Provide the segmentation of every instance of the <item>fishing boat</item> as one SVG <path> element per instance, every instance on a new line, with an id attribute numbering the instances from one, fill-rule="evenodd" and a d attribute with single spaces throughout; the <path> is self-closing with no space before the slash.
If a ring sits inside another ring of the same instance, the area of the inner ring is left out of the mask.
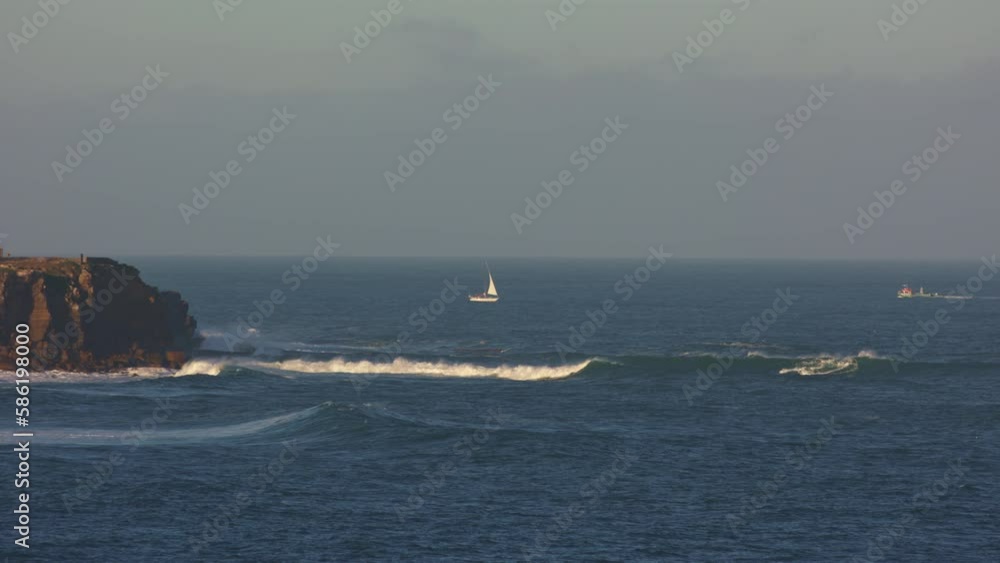
<path id="1" fill-rule="evenodd" d="M 937 298 L 953 300 L 958 300 L 971 299 L 971 296 L 950 294 L 945 295 L 935 292 L 930 293 L 926 292 L 923 287 L 920 287 L 918 292 L 915 292 L 905 283 L 902 288 L 897 293 L 897 297 L 902 299 L 917 298 Z"/>
<path id="2" fill-rule="evenodd" d="M 488 284 L 486 289 L 482 294 L 469 295 L 468 298 L 470 302 L 495 302 L 499 300 L 499 296 L 497 292 L 495 284 L 487 263 L 486 267 L 488 278 Z"/>

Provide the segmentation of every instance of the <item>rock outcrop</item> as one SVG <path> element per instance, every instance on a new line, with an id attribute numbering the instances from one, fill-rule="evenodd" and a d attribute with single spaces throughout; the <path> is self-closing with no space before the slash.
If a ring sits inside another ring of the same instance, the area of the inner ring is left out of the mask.
<path id="1" fill-rule="evenodd" d="M 105 258 L 73 260 L 62 258 L 0 258 L 0 369 L 13 370 L 16 328 L 21 323 L 29 326 L 32 371 L 55 370 L 97 372 L 139 367 L 157 367 L 178 368 L 187 360 L 198 343 L 195 320 L 188 314 L 188 305 L 177 292 L 161 291 L 142 282 L 137 268 Z"/>

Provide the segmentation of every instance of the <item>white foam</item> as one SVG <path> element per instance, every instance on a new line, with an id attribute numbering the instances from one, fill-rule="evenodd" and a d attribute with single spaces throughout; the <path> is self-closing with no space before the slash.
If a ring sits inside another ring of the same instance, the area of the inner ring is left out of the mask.
<path id="1" fill-rule="evenodd" d="M 868 349 L 864 349 L 859 352 L 857 356 L 859 358 L 867 359 L 884 360 L 888 360 L 892 358 L 887 358 L 880 355 L 876 352 Z"/>
<path id="2" fill-rule="evenodd" d="M 202 349 L 218 351 L 228 351 L 229 349 L 225 341 L 225 331 L 216 329 L 202 328 L 198 328 L 198 336 L 202 338 L 203 340 L 200 346 Z"/>
<path id="3" fill-rule="evenodd" d="M 470 363 L 460 363 L 419 361 L 396 357 L 391 363 L 338 358 L 322 361 L 295 359 L 272 362 L 239 359 L 221 360 L 195 360 L 187 363 L 175 376 L 182 376 L 199 374 L 218 375 L 227 365 L 267 371 L 302 373 L 323 373 L 393 375 L 411 375 L 453 377 L 493 377 L 512 380 L 529 381 L 566 378 L 581 371 L 595 360 L 588 359 L 578 363 L 555 366 L 529 365 L 509 365 L 489 366 Z"/>
<path id="4" fill-rule="evenodd" d="M 214 360 L 193 360 L 188 362 L 178 371 L 172 375 L 179 377 L 182 376 L 203 374 L 215 376 L 219 375 L 226 365 L 225 363 Z"/>
<path id="5" fill-rule="evenodd" d="M 258 329 L 250 327 L 245 329 L 248 333 L 247 338 L 238 337 L 238 331 L 234 328 L 229 330 L 205 327 L 207 328 L 198 328 L 198 336 L 203 339 L 200 348 L 204 350 L 223 352 L 250 352 L 258 346 L 249 342 L 259 343 L 260 335 Z"/>
<path id="6" fill-rule="evenodd" d="M 120 381 L 138 378 L 156 378 L 169 376 L 174 373 L 171 369 L 157 367 L 137 367 L 133 368 L 126 368 L 105 372 L 85 372 L 58 370 L 36 371 L 31 372 L 32 379 L 49 382 L 67 382 L 71 383 L 80 382 L 105 381 Z M 0 371 L 0 377 L 15 376 L 15 372 Z"/>
<path id="7" fill-rule="evenodd" d="M 793 367 L 789 368 L 784 368 L 779 371 L 780 375 L 791 374 L 797 374 L 802 376 L 823 375 L 834 375 L 855 372 L 858 368 L 857 358 L 853 357 L 844 358 L 840 357 L 826 356 L 824 357 L 809 358 L 801 361 Z"/>

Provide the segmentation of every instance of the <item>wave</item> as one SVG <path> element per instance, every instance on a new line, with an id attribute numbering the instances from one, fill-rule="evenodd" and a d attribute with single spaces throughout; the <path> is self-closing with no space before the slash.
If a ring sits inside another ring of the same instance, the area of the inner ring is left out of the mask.
<path id="1" fill-rule="evenodd" d="M 294 377 L 301 374 L 387 375 L 437 377 L 493 378 L 517 381 L 537 381 L 566 379 L 585 373 L 590 376 L 636 377 L 670 375 L 687 375 L 708 369 L 714 364 L 722 364 L 728 372 L 758 375 L 798 375 L 803 376 L 856 374 L 881 375 L 900 373 L 939 373 L 944 365 L 955 368 L 1000 370 L 1000 357 L 963 360 L 930 358 L 907 362 L 866 349 L 846 354 L 825 353 L 794 355 L 779 355 L 757 350 L 736 350 L 719 352 L 692 351 L 663 355 L 626 355 L 606 357 L 570 354 L 566 363 L 556 364 L 552 353 L 517 354 L 500 359 L 483 356 L 475 359 L 459 355 L 428 355 L 410 354 L 395 357 L 391 362 L 376 361 L 371 354 L 361 355 L 340 354 L 336 356 L 287 354 L 275 356 L 209 354 L 189 361 L 179 370 L 173 371 L 157 368 L 130 369 L 126 372 L 100 374 L 49 372 L 38 375 L 47 381 L 86 382 L 105 380 L 112 381 L 167 377 L 238 375 Z"/>
<path id="2" fill-rule="evenodd" d="M 288 377 L 298 374 L 344 374 L 495 378 L 520 381 L 532 381 L 565 379 L 586 372 L 592 375 L 610 374 L 615 368 L 624 367 L 625 371 L 615 373 L 621 376 L 636 375 L 679 375 L 695 373 L 716 363 L 733 364 L 726 370 L 758 374 L 814 376 L 818 375 L 879 374 L 926 370 L 937 371 L 944 365 L 996 369 L 1000 364 L 993 362 L 948 362 L 931 360 L 903 362 L 867 349 L 851 354 L 829 354 L 777 355 L 753 350 L 732 354 L 695 351 L 663 356 L 641 355 L 604 357 L 579 355 L 562 365 L 543 364 L 552 354 L 521 355 L 513 362 L 498 364 L 460 361 L 454 357 L 396 357 L 392 362 L 380 362 L 369 359 L 340 356 L 329 358 L 292 358 L 269 360 L 263 358 L 235 357 L 192 360 L 173 376 L 208 375 L 217 376 L 229 370 L 244 369 Z"/>
<path id="3" fill-rule="evenodd" d="M 35 435 L 49 444 L 92 446 L 125 445 L 159 445 L 186 444 L 219 440 L 231 442 L 249 439 L 260 441 L 280 441 L 284 436 L 293 435 L 297 439 L 313 434 L 319 435 L 331 427 L 328 419 L 334 410 L 357 410 L 351 405 L 336 405 L 331 400 L 317 405 L 292 412 L 248 421 L 212 426 L 199 426 L 177 429 L 168 423 L 139 434 L 134 430 L 84 429 L 79 428 L 65 429 L 54 428 L 35 431 Z"/>
<path id="4" fill-rule="evenodd" d="M 862 350 L 858 353 L 858 357 L 864 359 L 887 360 L 887 361 L 893 359 L 888 357 L 883 356 L 872 350 L 864 349 L 866 350 Z"/>
<path id="5" fill-rule="evenodd" d="M 176 377 L 192 375 L 210 375 L 215 376 L 219 375 L 226 366 L 230 364 L 217 360 L 192 360 L 188 362 L 179 370 L 173 374 Z"/>
<path id="6" fill-rule="evenodd" d="M 479 419 L 429 417 L 397 411 L 388 407 L 388 403 L 352 403 L 328 401 L 289 412 L 267 415 L 257 419 L 230 421 L 205 421 L 200 417 L 182 420 L 170 418 L 162 424 L 139 428 L 133 424 L 132 429 L 90 428 L 47 428 L 34 430 L 35 437 L 47 444 L 89 447 L 123 446 L 127 448 L 199 445 L 207 443 L 223 443 L 227 445 L 254 446 L 292 442 L 300 444 L 342 439 L 356 440 L 359 434 L 369 438 L 376 432 L 380 440 L 411 445 L 414 439 L 413 433 L 400 432 L 400 428 L 414 428 L 448 432 L 462 431 L 473 432 L 484 427 Z M 552 432 L 553 428 L 568 431 L 580 431 L 581 425 L 526 427 L 520 424 L 524 419 L 512 419 L 506 421 L 503 429 L 524 432 Z M 0 436 L 0 444 L 12 444 L 15 438 Z M 588 431 L 601 431 L 601 426 L 584 427 Z M 436 434 L 423 434 L 432 440 Z"/>
<path id="7" fill-rule="evenodd" d="M 780 369 L 779 375 L 795 374 L 803 376 L 822 375 L 837 375 L 857 372 L 859 365 L 857 357 L 834 357 L 820 357 L 807 359 L 800 362 L 794 366 Z"/>
<path id="8" fill-rule="evenodd" d="M 242 331 L 234 327 L 227 330 L 214 328 L 199 328 L 197 335 L 201 339 L 200 350 L 204 352 L 248 355 L 252 354 L 257 355 L 280 354 L 284 349 L 283 344 L 262 339 L 259 329 L 251 327 L 242 327 Z M 241 333 L 247 335 L 240 337 Z"/>
<path id="9" fill-rule="evenodd" d="M 136 379 L 152 379 L 170 376 L 174 374 L 173 370 L 161 367 L 134 367 L 130 368 L 122 368 L 104 372 L 85 372 L 58 370 L 34 371 L 30 374 L 34 381 L 44 381 L 48 383 L 72 383 L 102 381 L 111 382 L 121 382 Z M 14 378 L 16 374 L 14 371 L 8 371 L 0 370 L 0 377 L 7 377 Z"/>
<path id="10" fill-rule="evenodd" d="M 872 350 L 865 349 L 852 356 L 828 355 L 809 356 L 797 358 L 798 362 L 793 366 L 779 369 L 779 375 L 795 374 L 803 376 L 824 375 L 839 375 L 857 373 L 865 361 L 880 365 L 891 365 L 895 360 L 890 357 L 885 357 Z M 771 358 L 775 359 L 789 359 L 787 358 Z"/>
<path id="11" fill-rule="evenodd" d="M 355 360 L 340 357 L 326 360 L 290 359 L 278 361 L 270 361 L 231 359 L 211 359 L 194 360 L 186 364 L 174 376 L 205 375 L 219 376 L 228 366 L 284 374 L 292 373 L 323 374 L 406 375 L 452 377 L 491 377 L 519 381 L 531 381 L 567 378 L 582 371 L 600 359 L 590 358 L 579 362 L 560 365 L 505 364 L 495 365 L 417 360 L 397 356 L 392 362 L 378 362 L 367 360 Z"/>
<path id="12" fill-rule="evenodd" d="M 233 352 L 233 349 L 227 341 L 226 336 L 227 332 L 220 329 L 202 327 L 197 330 L 197 335 L 201 340 L 200 349 L 208 351 L 229 352 Z"/>
<path id="13" fill-rule="evenodd" d="M 813 376 L 818 375 L 848 375 L 852 374 L 881 375 L 901 373 L 940 373 L 943 366 L 966 369 L 1000 371 L 1000 358 L 958 360 L 933 358 L 908 361 L 889 355 L 884 355 L 869 349 L 843 354 L 834 353 L 776 354 L 757 350 L 735 349 L 724 352 L 690 351 L 661 356 L 639 355 L 614 357 L 615 362 L 627 366 L 643 368 L 643 371 L 659 374 L 682 375 L 708 369 L 714 364 L 721 364 L 729 372 L 756 374 Z"/>

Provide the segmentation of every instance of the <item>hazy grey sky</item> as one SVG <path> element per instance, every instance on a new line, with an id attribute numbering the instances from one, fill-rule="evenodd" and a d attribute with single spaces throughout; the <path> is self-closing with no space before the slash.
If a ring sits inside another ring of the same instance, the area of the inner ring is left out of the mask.
<path id="1" fill-rule="evenodd" d="M 246 1 L 219 17 L 212 1 L 71 0 L 26 42 L 14 38 L 40 8 L 37 0 L 0 3 L 0 89 L 0 231 L 17 254 L 300 254 L 311 252 L 316 236 L 334 235 L 344 255 L 597 256 L 644 255 L 650 244 L 663 244 L 680 257 L 973 258 L 998 251 L 1000 131 L 1000 41 L 994 32 L 1000 9 L 996 0 L 929 0 L 895 30 L 879 29 L 903 0 L 587 0 L 553 30 L 545 11 L 559 12 L 560 0 L 401 0 L 399 12 L 348 62 L 341 46 L 391 1 Z M 899 179 L 907 191 L 852 245 L 843 228 Z M 574 181 L 519 235 L 511 218 L 566 168 Z M 392 193 L 384 175 L 440 127 L 448 138 Z M 747 182 L 724 201 L 717 186 L 771 136 L 779 147 Z M 179 209 L 234 159 L 241 172 L 187 224 Z M 61 180 L 52 167 L 104 120 L 115 128 Z M 779 120 L 809 100 L 811 87 L 823 85 L 834 94 L 786 141 Z M 629 126 L 584 171 L 573 153 L 606 130 L 605 119 L 617 117 Z M 732 22 L 680 72 L 675 57 L 726 8 Z M 931 147 L 947 127 L 960 136 L 915 182 L 903 163 Z M 281 107 L 295 116 L 250 163 L 247 138 L 268 125 Z M 145 79 L 154 88 L 130 109 L 121 100 L 157 65 L 166 76 Z M 459 122 L 452 107 L 478 91 L 484 99 Z M 491 94 L 478 80 L 491 76 L 498 83 Z"/>

